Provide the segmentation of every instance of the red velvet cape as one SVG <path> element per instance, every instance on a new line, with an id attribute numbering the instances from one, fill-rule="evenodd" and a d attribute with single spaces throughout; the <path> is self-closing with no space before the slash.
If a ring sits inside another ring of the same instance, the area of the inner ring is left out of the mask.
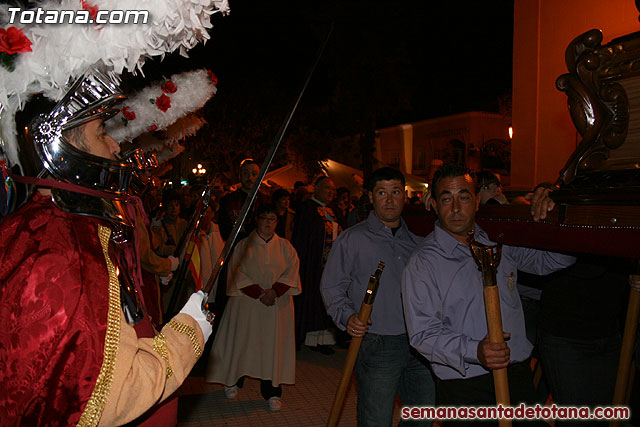
<path id="1" fill-rule="evenodd" d="M 37 193 L 27 204 L 0 224 L 0 367 L 0 415 L 3 425 L 76 425 L 95 385 L 102 363 L 107 320 L 109 279 L 102 248 L 98 236 L 98 225 L 104 222 L 97 219 L 66 213 L 54 207 L 49 199 Z"/>

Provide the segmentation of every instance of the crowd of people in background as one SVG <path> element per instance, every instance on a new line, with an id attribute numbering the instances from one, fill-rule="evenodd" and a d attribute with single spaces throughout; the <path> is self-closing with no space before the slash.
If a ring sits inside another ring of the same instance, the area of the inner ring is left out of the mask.
<path id="1" fill-rule="evenodd" d="M 214 327 L 214 336 L 206 372 L 207 381 L 224 383 L 227 398 L 236 398 L 247 376 L 260 379 L 262 392 L 270 410 L 280 410 L 281 384 L 293 384 L 295 379 L 295 351 L 304 345 L 323 354 L 331 354 L 337 331 L 326 312 L 319 288 L 320 279 L 333 240 L 346 228 L 362 190 L 352 200 L 350 192 L 345 186 L 336 190 L 334 182 L 323 174 L 309 184 L 297 182 L 291 190 L 273 184 L 261 187 L 230 252 L 229 259 L 218 275 L 218 281 L 211 292 L 215 295 L 213 306 L 218 319 Z M 172 272 L 156 273 L 159 311 L 167 316 L 172 297 L 180 299 L 197 290 L 209 280 L 216 262 L 241 212 L 244 203 L 258 176 L 259 166 L 253 159 L 244 159 L 239 166 L 238 185 L 227 187 L 217 182 L 210 194 L 209 206 L 203 216 L 197 241 L 198 265 L 190 264 L 191 272 L 181 284 L 183 289 L 178 292 Z M 171 259 L 173 273 L 176 261 L 184 260 L 186 232 L 199 215 L 197 200 L 203 196 L 204 185 L 176 187 L 151 187 L 143 197 L 143 204 L 150 217 L 150 245 L 154 254 L 163 259 Z M 361 187 L 363 180 L 358 175 L 354 182 Z M 272 362 L 265 362 L 266 354 Z M 259 335 L 261 344 L 256 343 Z"/>
<path id="2" fill-rule="evenodd" d="M 411 301 L 420 301 L 420 307 L 401 306 L 401 274 L 419 241 L 399 218 L 405 206 L 415 204 L 434 209 L 445 228 L 447 203 L 431 192 L 408 196 L 401 172 L 386 167 L 374 173 L 375 182 L 365 183 L 360 175 L 351 176 L 357 192 L 339 186 L 324 173 L 307 183 L 298 181 L 292 188 L 284 188 L 272 182 L 261 187 L 225 265 L 214 289 L 217 318 L 205 380 L 224 384 L 226 398 L 236 398 L 247 377 L 259 379 L 261 392 L 273 412 L 281 408 L 282 385 L 295 383 L 295 352 L 304 346 L 323 355 L 332 355 L 336 344 L 345 346 L 353 336 L 364 336 L 365 356 L 360 356 L 355 368 L 358 382 L 358 416 L 360 420 L 390 419 L 396 392 L 405 404 L 455 404 L 492 401 L 491 392 L 481 398 L 466 391 L 466 387 L 488 388 L 483 374 L 501 364 L 466 355 L 461 365 L 446 366 L 459 355 L 435 358 L 432 338 L 411 341 L 412 334 L 432 327 L 410 320 L 408 333 L 405 314 L 422 319 L 443 303 L 439 302 L 425 312 L 419 281 L 405 277 L 405 292 L 416 292 Z M 513 314 L 518 330 L 510 329 L 510 374 L 530 385 L 529 356 L 542 359 L 545 373 L 537 395 L 529 389 L 515 389 L 526 402 L 543 402 L 551 392 L 559 404 L 605 404 L 612 391 L 620 339 L 615 316 L 593 323 L 599 327 L 581 328 L 598 310 L 592 305 L 603 301 L 589 297 L 596 293 L 580 291 L 585 285 L 615 282 L 617 293 L 607 293 L 608 312 L 622 314 L 627 265 L 616 260 L 579 257 L 577 263 L 550 276 L 526 274 L 527 264 L 513 266 L 511 279 L 517 286 L 519 302 L 513 302 Z M 183 254 L 185 232 L 198 213 L 197 206 L 205 185 L 195 185 L 176 188 L 152 186 L 143 199 L 150 221 L 149 248 L 160 261 L 150 260 L 142 269 L 156 276 L 159 318 L 173 315 L 165 311 L 174 292 L 172 277 Z M 258 176 L 260 165 L 250 158 L 240 164 L 238 182 L 235 186 L 215 185 L 203 217 L 199 239 L 199 284 L 189 275 L 183 299 L 206 283 Z M 365 281 L 383 253 L 401 255 L 393 272 L 392 261 L 384 277 L 387 295 L 379 305 L 373 326 L 359 323 L 354 315 L 359 299 L 356 276 Z M 468 173 L 459 168 L 442 181 L 458 190 L 458 180 L 476 193 L 478 205 L 530 204 L 533 194 L 508 198 L 503 192 L 500 176 L 486 170 L 474 173 L 471 181 L 461 179 Z M 567 357 L 580 361 L 579 371 L 595 372 L 601 364 L 608 374 L 583 375 L 565 363 Z M 439 227 L 434 239 L 444 239 L 448 229 Z M 372 372 L 391 368 L 394 373 L 376 377 Z M 593 342 L 601 343 L 587 352 L 581 349 Z M 581 315 L 580 307 L 591 307 L 589 314 Z M 458 333 L 473 334 L 478 331 L 461 329 Z M 464 322 L 464 317 L 454 313 L 450 316 Z M 419 387 L 410 379 L 421 378 Z M 430 369 L 435 360 L 439 370 Z M 427 286 L 439 286 L 436 280 Z M 437 402 L 434 383 L 439 391 Z M 421 261 L 414 268 L 421 271 Z"/>

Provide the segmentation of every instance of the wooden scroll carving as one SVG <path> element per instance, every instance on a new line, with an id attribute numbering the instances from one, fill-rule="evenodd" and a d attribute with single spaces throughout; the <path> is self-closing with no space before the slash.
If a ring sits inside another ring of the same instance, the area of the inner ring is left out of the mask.
<path id="1" fill-rule="evenodd" d="M 561 75 L 556 82 L 557 88 L 567 94 L 570 114 L 574 124 L 582 139 L 578 146 L 565 165 L 557 182 L 561 190 L 553 197 L 556 202 L 578 204 L 640 204 L 640 132 L 640 33 L 631 34 L 602 45 L 603 36 L 600 30 L 590 30 L 573 40 L 566 50 L 565 59 L 569 73 Z"/>

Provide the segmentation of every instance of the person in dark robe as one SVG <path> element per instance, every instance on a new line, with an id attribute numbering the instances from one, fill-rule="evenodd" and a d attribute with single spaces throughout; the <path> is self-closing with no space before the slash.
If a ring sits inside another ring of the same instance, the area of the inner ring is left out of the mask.
<path id="1" fill-rule="evenodd" d="M 245 201 L 259 174 L 259 165 L 252 159 L 248 158 L 241 162 L 239 175 L 241 186 L 235 191 L 226 195 L 220 200 L 219 221 L 220 232 L 222 237 L 225 241 L 228 239 L 234 225 L 239 216 Z M 247 237 L 255 227 L 255 219 L 253 214 L 258 206 L 268 202 L 268 196 L 261 192 L 256 195 L 256 200 L 238 236 L 237 240 Z"/>
<path id="2" fill-rule="evenodd" d="M 325 263 L 332 244 L 341 230 L 334 213 L 329 205 L 335 196 L 335 183 L 325 175 L 315 181 L 313 197 L 304 201 L 296 215 L 292 239 L 292 243 L 297 252 L 300 259 L 300 273 L 303 292 L 299 295 L 294 297 L 295 311 L 296 343 L 299 347 L 302 343 L 323 354 L 332 354 L 333 350 L 330 346 L 335 344 L 335 329 L 331 332 L 332 323 L 327 314 L 320 291 L 320 282 Z"/>
<path id="3" fill-rule="evenodd" d="M 310 197 L 307 187 L 304 182 L 300 181 L 295 181 L 290 206 L 296 213 L 301 207 L 303 202 Z"/>

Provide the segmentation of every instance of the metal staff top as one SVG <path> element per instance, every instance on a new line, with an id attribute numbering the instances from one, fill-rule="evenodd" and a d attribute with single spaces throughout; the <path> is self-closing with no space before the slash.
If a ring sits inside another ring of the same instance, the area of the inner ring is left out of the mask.
<path id="1" fill-rule="evenodd" d="M 380 278 L 385 265 L 384 261 L 379 261 L 377 269 L 370 277 L 368 285 L 363 302 L 364 304 L 373 305 L 377 291 Z"/>
<path id="2" fill-rule="evenodd" d="M 287 129 L 293 115 L 304 93 L 314 71 L 321 57 L 325 47 L 330 37 L 334 25 L 332 25 L 317 54 L 313 64 L 302 88 L 293 106 L 287 115 L 278 132 L 274 142 L 261 168 L 258 176 L 244 204 L 240 214 L 234 225 L 209 279 L 203 290 L 207 294 L 209 294 L 233 246 L 249 210 L 255 199 L 260 185 L 263 180 Z M 203 305 L 207 304 L 209 298 L 205 298 Z"/>
<path id="3" fill-rule="evenodd" d="M 172 317 L 176 312 L 176 305 L 178 304 L 183 285 L 188 271 L 195 245 L 188 245 L 188 243 L 197 240 L 205 213 L 210 204 L 212 188 L 212 184 L 215 180 L 217 174 L 207 185 L 204 190 L 191 217 L 189 224 L 181 236 L 180 242 L 174 252 L 174 256 L 179 258 L 184 250 L 184 255 L 181 260 L 173 279 L 173 291 L 165 313 L 166 317 Z"/>
<path id="4" fill-rule="evenodd" d="M 497 285 L 496 274 L 499 263 L 501 258 L 502 244 L 498 243 L 494 246 L 484 245 L 475 240 L 474 236 L 475 230 L 471 230 L 468 235 L 467 239 L 471 252 L 471 253 L 483 276 L 483 286 L 493 286 Z"/>

